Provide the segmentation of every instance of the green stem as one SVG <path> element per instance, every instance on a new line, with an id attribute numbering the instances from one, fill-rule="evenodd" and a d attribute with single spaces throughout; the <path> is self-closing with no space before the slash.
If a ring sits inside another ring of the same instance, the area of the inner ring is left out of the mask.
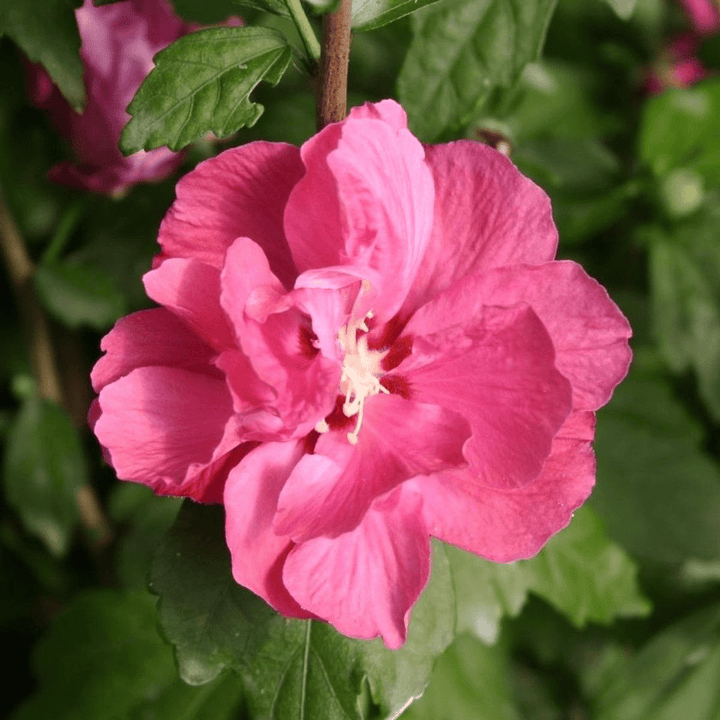
<path id="1" fill-rule="evenodd" d="M 321 55 L 321 48 L 313 29 L 305 13 L 300 4 L 300 0 L 286 0 L 286 4 L 309 57 L 314 65 L 319 62 Z"/>

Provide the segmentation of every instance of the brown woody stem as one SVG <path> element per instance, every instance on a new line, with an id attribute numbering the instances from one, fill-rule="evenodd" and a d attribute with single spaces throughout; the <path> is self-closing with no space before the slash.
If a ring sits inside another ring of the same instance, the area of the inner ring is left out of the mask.
<path id="1" fill-rule="evenodd" d="M 347 113 L 347 81 L 351 34 L 351 22 L 352 0 L 341 0 L 337 10 L 324 16 L 323 25 L 322 53 L 320 63 L 320 75 L 318 81 L 318 91 L 316 121 L 318 131 L 331 123 L 343 120 Z"/>

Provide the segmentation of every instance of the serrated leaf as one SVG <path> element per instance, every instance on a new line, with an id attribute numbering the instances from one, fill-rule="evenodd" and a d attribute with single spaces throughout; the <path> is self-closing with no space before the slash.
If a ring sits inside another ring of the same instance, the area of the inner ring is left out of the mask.
<path id="1" fill-rule="evenodd" d="M 630 375 L 616 390 L 611 404 L 599 413 L 595 445 L 598 462 L 598 478 L 589 503 L 605 523 L 609 535 L 635 556 L 665 563 L 678 563 L 690 558 L 709 560 L 720 558 L 720 473 L 715 463 L 699 449 L 703 434 L 700 427 L 674 395 L 668 382 L 663 376 L 645 365 L 644 354 L 637 352 Z"/>
<path id="2" fill-rule="evenodd" d="M 433 660 L 449 645 L 454 625 L 449 569 L 442 550 L 434 554 L 433 579 L 414 609 L 407 644 L 400 650 L 388 651 L 379 640 L 370 642 L 348 639 L 323 622 L 285 620 L 249 591 L 237 585 L 231 576 L 229 555 L 224 540 L 222 508 L 185 504 L 155 559 L 151 582 L 152 590 L 160 595 L 160 616 L 165 635 L 174 644 L 182 678 L 193 684 L 208 682 L 226 668 L 234 668 L 244 679 L 249 703 L 256 716 L 281 719 L 307 717 L 319 720 L 360 720 L 362 716 L 358 699 L 366 686 L 385 717 L 396 713 L 425 688 Z"/>
<path id="3" fill-rule="evenodd" d="M 82 326 L 87 326 L 100 330 L 107 329 L 122 315 L 128 311 L 125 297 L 119 288 L 113 275 L 95 267 L 66 263 L 39 264 L 34 275 L 35 287 L 44 306 L 54 317 L 73 329 Z"/>
<path id="4" fill-rule="evenodd" d="M 28 531 L 40 538 L 53 555 L 62 556 L 67 552 L 73 532 L 78 520 L 77 492 L 87 481 L 87 468 L 79 436 L 66 413 L 56 405 L 33 395 L 26 399 L 10 430 L 4 461 L 5 491 L 9 502 L 19 515 Z"/>
<path id="5" fill-rule="evenodd" d="M 534 558 L 504 565 L 490 562 L 455 548 L 447 549 L 452 568 L 458 608 L 458 632 L 467 631 L 489 644 L 497 640 L 501 618 L 517 616 L 526 602 L 528 591 L 541 596 L 577 626 L 582 627 L 589 621 L 608 623 L 617 618 L 648 614 L 650 606 L 637 588 L 636 567 L 621 548 L 608 539 L 599 520 L 589 508 L 585 507 L 578 511 L 568 527 L 550 540 L 544 549 Z"/>
<path id="6" fill-rule="evenodd" d="M 623 667 L 616 677 L 607 684 L 598 697 L 597 720 L 676 720 L 688 718 L 695 720 L 717 720 L 720 702 L 720 605 L 716 604 L 671 626 L 652 639 L 638 654 L 628 666 Z"/>
<path id="7" fill-rule="evenodd" d="M 506 652 L 500 644 L 490 648 L 467 634 L 458 636 L 449 648 L 439 659 L 434 669 L 428 689 L 401 717 L 406 720 L 520 720 L 520 715 L 513 701 L 509 678 L 509 664 Z"/>
<path id="8" fill-rule="evenodd" d="M 261 79 L 274 85 L 280 80 L 291 59 L 291 50 L 282 35 L 270 29 L 249 27 L 224 27 L 199 31 L 183 37 L 154 56 L 155 67 L 146 78 L 128 108 L 132 118 L 123 130 L 120 142 L 121 150 L 127 154 L 166 145 L 175 151 L 211 132 L 218 138 L 226 137 L 244 126 L 252 126 L 262 114 L 262 106 L 249 100 L 249 96 Z"/>
<path id="9" fill-rule="evenodd" d="M 709 79 L 690 88 L 669 90 L 649 100 L 644 109 L 640 132 L 640 156 L 658 176 L 664 177 L 679 168 L 696 173 L 712 186 L 720 186 L 720 134 L 717 130 L 720 119 L 720 79 Z"/>
<path id="10" fill-rule="evenodd" d="M 77 0 L 23 0 L 19 2 L 4 0 L 0 4 L 0 37 L 6 34 L 16 42 L 31 61 L 41 63 L 70 104 L 78 111 L 82 110 L 86 98 L 83 80 L 83 68 L 79 55 L 81 42 L 73 8 L 83 4 Z"/>
<path id="11" fill-rule="evenodd" d="M 620 18 L 627 21 L 634 13 L 638 0 L 606 0 L 606 1 Z"/>
<path id="12" fill-rule="evenodd" d="M 378 28 L 424 7 L 438 2 L 438 0 L 354 0 L 352 10 L 352 25 L 355 30 L 366 31 Z"/>
<path id="13" fill-rule="evenodd" d="M 58 720 L 126 720 L 131 710 L 143 702 L 150 701 L 174 681 L 176 674 L 171 649 L 157 633 L 155 599 L 147 593 L 125 595 L 111 590 L 96 590 L 77 596 L 69 607 L 54 623 L 49 633 L 36 648 L 35 665 L 40 691 L 20 708 L 12 720 L 36 720 L 43 717 Z"/>
<path id="14" fill-rule="evenodd" d="M 526 65 L 538 58 L 557 0 L 446 0 L 414 15 L 413 30 L 414 36 L 398 80 L 399 97 L 408 114 L 411 128 L 422 140 L 431 141 L 444 133 L 458 130 L 476 113 L 496 86 L 510 87 L 517 81 Z"/>

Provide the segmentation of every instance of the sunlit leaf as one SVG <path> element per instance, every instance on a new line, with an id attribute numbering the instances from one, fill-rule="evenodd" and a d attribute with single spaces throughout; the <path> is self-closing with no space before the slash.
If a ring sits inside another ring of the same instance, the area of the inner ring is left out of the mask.
<path id="1" fill-rule="evenodd" d="M 629 19 L 631 17 L 635 10 L 638 0 L 605 0 L 612 8 L 619 17 L 625 20 Z"/>
<path id="2" fill-rule="evenodd" d="M 252 126 L 262 114 L 262 106 L 249 100 L 249 95 L 261 80 L 274 84 L 278 82 L 290 62 L 291 49 L 280 33 L 265 28 L 243 27 L 225 27 L 204 30 L 186 35 L 155 56 L 155 67 L 146 78 L 128 109 L 132 118 L 123 131 L 120 143 L 122 151 L 127 154 L 166 145 L 175 151 L 211 132 L 218 138 L 226 137 L 244 126 Z"/>

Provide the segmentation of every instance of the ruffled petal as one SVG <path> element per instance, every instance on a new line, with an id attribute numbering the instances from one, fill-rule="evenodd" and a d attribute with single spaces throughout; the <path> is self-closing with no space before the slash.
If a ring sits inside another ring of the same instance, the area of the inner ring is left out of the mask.
<path id="1" fill-rule="evenodd" d="M 395 314 L 405 299 L 427 246 L 431 227 L 434 191 L 432 176 L 424 161 L 424 148 L 409 131 L 397 128 L 381 120 L 349 118 L 341 124 L 340 138 L 335 130 L 321 141 L 316 137 L 307 151 L 303 148 L 303 158 L 310 169 L 291 194 L 285 216 L 285 225 L 289 243 L 299 271 L 321 268 L 338 268 L 344 265 L 366 267 L 375 271 L 378 297 L 374 310 L 379 321 L 387 320 Z M 326 215 L 326 220 L 318 223 L 316 219 Z M 319 157 L 321 146 L 326 154 Z"/>
<path id="2" fill-rule="evenodd" d="M 549 263 L 534 267 L 524 266 L 497 269 L 483 274 L 475 289 L 486 304 L 507 305 L 524 302 L 530 305 L 543 323 L 554 343 L 557 369 L 569 379 L 573 387 L 573 407 L 577 410 L 596 410 L 609 400 L 614 388 L 627 374 L 631 356 L 628 340 L 632 333 L 629 323 L 601 285 L 586 274 L 582 267 L 571 261 Z"/>
<path id="3" fill-rule="evenodd" d="M 435 186 L 434 223 L 430 240 L 410 294 L 403 308 L 403 316 L 408 317 L 418 307 L 456 282 L 466 274 L 482 271 L 495 267 L 520 263 L 535 264 L 554 259 L 558 240 L 557 231 L 552 218 L 550 200 L 540 188 L 520 173 L 509 159 L 486 145 L 477 142 L 462 140 L 456 142 L 426 147 L 426 163 L 431 168 Z"/>
<path id="4" fill-rule="evenodd" d="M 470 435 L 470 428 L 466 420 L 458 414 L 440 407 L 412 402 L 395 395 L 380 395 L 367 399 L 357 445 L 352 445 L 347 438 L 347 432 L 354 429 L 356 418 L 352 417 L 344 428 L 324 433 L 318 440 L 313 454 L 302 457 L 281 492 L 274 528 L 278 533 L 291 536 L 297 543 L 320 535 L 335 537 L 356 527 L 374 500 L 409 478 L 467 464 L 462 452 L 463 444 Z"/>
<path id="5" fill-rule="evenodd" d="M 339 632 L 352 637 L 369 639 L 380 636 L 389 648 L 396 649 L 404 643 L 412 607 L 427 582 L 430 568 L 430 545 L 422 514 L 422 497 L 399 487 L 387 497 L 376 502 L 355 530 L 333 539 L 321 537 L 296 546 L 288 555 L 283 574 L 284 585 L 302 607 L 332 624 Z"/>
<path id="6" fill-rule="evenodd" d="M 220 376 L 210 362 L 217 352 L 202 340 L 180 319 L 164 308 L 140 311 L 120 319 L 113 328 L 101 341 L 101 348 L 105 353 L 94 366 L 91 375 L 92 386 L 96 392 L 137 368 L 148 366 L 161 366 L 181 368 Z"/>
<path id="7" fill-rule="evenodd" d="M 228 150 L 203 162 L 181 179 L 176 188 L 177 199 L 161 224 L 159 238 L 165 256 L 192 258 L 222 269 L 226 251 L 237 237 L 251 237 L 264 251 L 275 274 L 287 288 L 291 287 L 297 274 L 284 234 L 283 214 L 290 192 L 304 172 L 298 149 L 293 146 L 280 143 L 255 142 Z"/>
<path id="8" fill-rule="evenodd" d="M 223 380 L 177 368 L 161 367 L 142 367 L 104 387 L 98 398 L 101 412 L 93 431 L 106 449 L 119 478 L 147 484 L 160 493 L 187 496 L 202 501 L 204 490 L 213 477 L 201 472 L 210 464 L 240 444 L 232 416 L 232 400 Z"/>
<path id="9" fill-rule="evenodd" d="M 387 99 L 376 103 L 372 103 L 368 102 L 362 105 L 351 108 L 349 113 L 349 117 L 355 119 L 376 119 L 381 120 L 392 127 L 397 130 L 406 130 L 408 127 L 407 114 L 400 104 L 393 100 Z"/>
<path id="10" fill-rule="evenodd" d="M 601 285 L 587 275 L 580 265 L 570 261 L 557 261 L 535 266 L 519 265 L 467 276 L 417 311 L 406 327 L 405 333 L 431 333 L 451 326 L 460 312 L 462 317 L 476 317 L 486 305 L 511 307 L 519 303 L 528 303 L 539 317 L 553 341 L 556 367 L 573 385 L 573 407 L 577 410 L 596 410 L 608 401 L 614 388 L 626 375 L 631 356 L 628 340 L 632 328 Z"/>
<path id="11" fill-rule="evenodd" d="M 317 421 L 329 413 L 333 407 L 339 383 L 341 368 L 339 363 L 322 355 L 308 340 L 310 333 L 310 319 L 293 306 L 291 300 L 280 293 L 281 287 L 271 272 L 261 248 L 247 238 L 240 238 L 229 248 L 222 276 L 221 304 L 233 324 L 238 341 L 258 378 L 272 388 L 277 395 L 272 407 L 291 430 L 299 436 L 310 431 Z"/>
<path id="12" fill-rule="evenodd" d="M 473 434 L 463 450 L 481 484 L 501 488 L 519 487 L 536 479 L 550 452 L 553 438 L 571 411 L 571 385 L 556 368 L 553 345 L 548 333 L 532 309 L 523 304 L 510 308 L 481 307 L 472 315 L 461 305 L 454 309 L 457 317 L 472 318 L 463 325 L 455 325 L 437 332 L 414 338 L 412 352 L 393 372 L 407 382 L 412 397 L 419 401 L 451 409 L 467 418 L 471 425 Z M 419 321 L 412 329 L 424 329 Z"/>
<path id="13" fill-rule="evenodd" d="M 570 416 L 554 440 L 551 455 L 537 480 L 529 485 L 512 489 L 490 488 L 478 482 L 466 471 L 449 471 L 433 477 L 416 478 L 407 484 L 424 497 L 423 512 L 431 535 L 495 562 L 509 562 L 534 556 L 550 537 L 568 525 L 574 512 L 589 496 L 595 481 L 595 458 L 590 444 L 594 434 L 594 412 L 579 412 Z"/>
<path id="14" fill-rule="evenodd" d="M 143 276 L 144 286 L 149 297 L 179 316 L 201 337 L 220 352 L 235 347 L 232 331 L 227 319 L 220 305 L 220 273 L 218 269 L 198 261 L 171 257 Z"/>
<path id="15" fill-rule="evenodd" d="M 303 444 L 300 440 L 283 443 L 267 443 L 253 450 L 230 472 L 225 486 L 224 503 L 226 514 L 226 540 L 231 553 L 233 578 L 239 583 L 263 598 L 275 609 L 287 617 L 308 618 L 311 614 L 303 610 L 287 591 L 282 581 L 282 569 L 287 555 L 294 546 L 292 541 L 273 532 L 272 523 L 280 490 L 295 465 L 303 453 Z"/>

